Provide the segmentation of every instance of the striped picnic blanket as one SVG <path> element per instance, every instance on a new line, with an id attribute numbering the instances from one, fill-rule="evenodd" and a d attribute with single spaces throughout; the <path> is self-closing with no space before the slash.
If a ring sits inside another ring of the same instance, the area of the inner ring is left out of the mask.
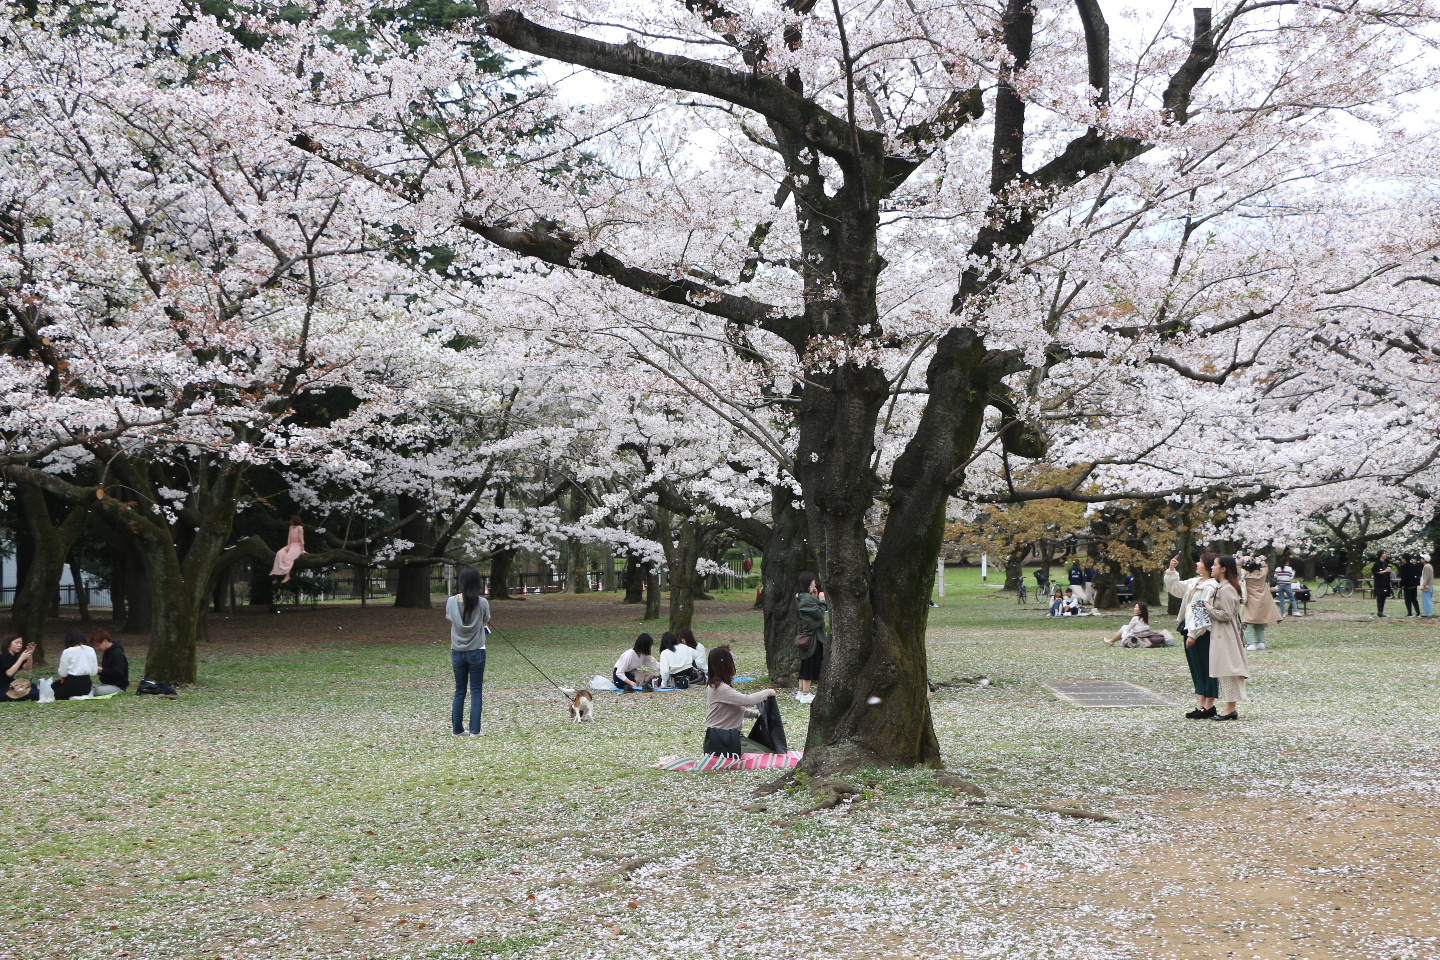
<path id="1" fill-rule="evenodd" d="M 706 755 L 698 758 L 670 757 L 662 758 L 652 766 L 665 771 L 682 772 L 699 772 L 778 769 L 798 767 L 804 752 L 796 750 L 781 754 L 745 754 L 738 757 L 728 757 L 717 755 Z"/>

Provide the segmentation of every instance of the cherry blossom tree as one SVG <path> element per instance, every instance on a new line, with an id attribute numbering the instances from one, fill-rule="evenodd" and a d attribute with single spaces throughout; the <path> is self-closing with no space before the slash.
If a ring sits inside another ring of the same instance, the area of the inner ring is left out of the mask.
<path id="1" fill-rule="evenodd" d="M 1434 87 L 1433 11 L 1416 1 L 1381 10 L 1292 3 L 1232 2 L 1180 22 L 1172 10 L 1108 19 L 1096 1 L 794 5 L 649 2 L 480 4 L 487 35 L 513 49 L 605 77 L 601 101 L 571 111 L 556 103 L 553 136 L 501 149 L 489 135 L 534 124 L 517 116 L 491 129 L 449 109 L 441 92 L 474 85 L 450 53 L 478 35 L 465 23 L 439 35 L 401 71 L 372 69 L 303 25 L 259 55 L 230 50 L 235 75 L 262 87 L 293 144 L 400 202 L 395 222 L 482 261 L 502 249 L 523 258 L 489 295 L 525 297 L 542 263 L 564 302 L 609 299 L 605 320 L 664 306 L 676 351 L 741 348 L 795 442 L 766 448 L 800 487 L 835 630 L 807 742 L 808 769 L 940 763 L 925 693 L 925 610 L 951 496 L 1011 496 L 993 460 L 1033 457 L 1060 445 L 1100 492 L 1067 487 L 1026 493 L 1094 500 L 1264 486 L 1275 478 L 1359 469 L 1336 438 L 1377 410 L 1354 403 L 1308 445 L 1254 412 L 1324 408 L 1305 379 L 1353 373 L 1378 358 L 1386 333 L 1431 360 L 1431 346 L 1408 339 L 1409 317 L 1435 314 L 1424 283 L 1395 284 L 1422 271 L 1436 235 L 1420 201 L 1432 140 L 1408 104 Z M 763 442 L 765 418 L 730 392 L 716 404 Z M 327 82 L 315 89 L 294 80 L 299 53 Z M 866 524 L 877 502 L 885 509 L 876 538 Z"/>

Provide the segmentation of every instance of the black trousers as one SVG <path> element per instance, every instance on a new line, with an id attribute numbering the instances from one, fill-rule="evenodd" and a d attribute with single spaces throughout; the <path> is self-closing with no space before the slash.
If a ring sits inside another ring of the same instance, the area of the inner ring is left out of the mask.
<path id="1" fill-rule="evenodd" d="M 1407 617 L 1411 615 L 1419 616 L 1421 612 L 1418 596 L 1418 587 L 1403 587 L 1403 591 Z"/>
<path id="2" fill-rule="evenodd" d="M 1211 677 L 1209 664 L 1211 635 L 1209 628 L 1195 637 L 1196 643 L 1185 647 L 1186 660 L 1192 677 L 1192 682 L 1196 696 L 1214 698 L 1219 696 L 1218 678 Z"/>

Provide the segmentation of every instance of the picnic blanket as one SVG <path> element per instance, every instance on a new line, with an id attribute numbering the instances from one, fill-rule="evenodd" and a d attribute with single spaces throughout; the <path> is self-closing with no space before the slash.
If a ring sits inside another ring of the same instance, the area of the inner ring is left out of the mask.
<path id="1" fill-rule="evenodd" d="M 798 767 L 804 751 L 793 750 L 785 753 L 771 754 L 744 754 L 738 757 L 707 755 L 698 758 L 670 757 L 662 758 L 653 765 L 657 769 L 672 772 L 699 772 L 777 769 Z"/>
<path id="2" fill-rule="evenodd" d="M 598 692 L 619 692 L 619 688 L 608 678 L 597 675 L 588 683 L 591 689 Z M 649 692 L 671 692 L 681 689 L 676 687 L 658 687 Z M 754 677 L 736 677 L 731 684 L 753 681 Z"/>

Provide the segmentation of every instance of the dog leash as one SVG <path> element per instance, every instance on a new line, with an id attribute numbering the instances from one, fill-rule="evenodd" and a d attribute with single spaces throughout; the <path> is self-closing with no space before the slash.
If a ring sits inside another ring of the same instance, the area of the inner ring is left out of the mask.
<path id="1" fill-rule="evenodd" d="M 567 704 L 571 703 L 571 698 L 563 693 L 563 688 L 546 674 L 539 666 L 524 653 L 522 649 L 507 637 L 496 630 L 487 626 L 488 630 L 494 635 L 501 638 L 508 644 L 550 684 L 561 694 L 563 701 Z"/>

